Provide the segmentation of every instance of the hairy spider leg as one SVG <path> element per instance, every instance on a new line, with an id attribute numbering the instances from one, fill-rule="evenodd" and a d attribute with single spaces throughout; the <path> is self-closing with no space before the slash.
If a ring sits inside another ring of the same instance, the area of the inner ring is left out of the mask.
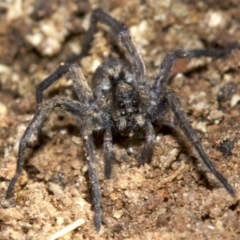
<path id="1" fill-rule="evenodd" d="M 137 162 L 141 165 L 150 161 L 153 153 L 153 148 L 155 137 L 155 133 L 154 128 L 150 120 L 146 120 L 145 125 L 145 140 L 144 145 L 140 153 L 137 158 Z"/>
<path id="2" fill-rule="evenodd" d="M 207 57 L 218 58 L 222 58 L 226 56 L 231 53 L 232 50 L 236 49 L 240 49 L 240 45 L 233 44 L 223 49 L 198 49 L 184 50 L 180 49 L 174 50 L 167 54 L 163 60 L 161 64 L 160 69 L 155 79 L 154 83 L 152 87 L 151 92 L 156 95 L 157 99 L 159 97 L 169 83 L 169 81 L 171 78 L 171 70 L 173 66 L 174 61 L 175 61 L 180 58 L 194 58 Z"/>
<path id="3" fill-rule="evenodd" d="M 139 84 L 144 84 L 146 81 L 146 70 L 144 62 L 142 58 L 142 57 L 138 51 L 134 42 L 133 41 L 129 31 L 127 27 L 124 23 L 118 21 L 100 9 L 96 9 L 93 13 L 93 18 L 97 21 L 101 22 L 110 27 L 113 32 L 118 36 L 120 41 L 131 64 L 135 79 Z"/>
<path id="4" fill-rule="evenodd" d="M 35 130 L 39 128 L 50 110 L 56 107 L 59 107 L 75 116 L 77 121 L 82 123 L 82 134 L 84 146 L 86 152 L 86 156 L 88 167 L 88 172 L 91 185 L 93 202 L 93 206 L 95 214 L 94 221 L 97 232 L 100 230 L 101 222 L 101 215 L 99 183 L 96 171 L 94 165 L 95 160 L 93 140 L 91 134 L 94 127 L 98 129 L 102 127 L 101 122 L 97 121 L 93 127 L 92 125 L 94 121 L 85 118 L 85 114 L 87 113 L 91 116 L 94 116 L 94 110 L 95 112 L 99 109 L 95 109 L 92 107 L 93 101 L 93 96 L 91 91 L 84 77 L 80 68 L 74 63 L 69 70 L 69 76 L 73 81 L 74 90 L 77 91 L 78 95 L 79 101 L 75 101 L 71 99 L 67 99 L 62 97 L 56 97 L 40 104 L 33 118 L 26 129 L 20 141 L 17 164 L 16 172 L 10 183 L 6 194 L 6 198 L 10 198 L 12 195 L 13 189 L 22 170 L 24 159 L 24 155 L 26 147 L 27 142 Z"/>
<path id="5" fill-rule="evenodd" d="M 203 49 L 181 50 L 182 49 L 175 50 L 167 54 L 160 66 L 160 70 L 150 91 L 151 96 L 154 101 L 158 102 L 160 98 L 161 103 L 165 98 L 175 115 L 175 117 L 178 121 L 182 130 L 188 138 L 195 148 L 203 164 L 221 183 L 228 192 L 233 196 L 235 195 L 234 190 L 224 177 L 219 173 L 211 162 L 204 150 L 194 131 L 182 110 L 180 110 L 180 105 L 176 96 L 174 92 L 167 90 L 166 92 L 166 87 L 171 77 L 171 71 L 174 61 L 180 58 L 193 58 L 206 57 L 221 58 L 226 56 L 231 53 L 232 49 L 240 49 L 239 45 L 231 45 L 226 48 L 222 50 L 210 49 Z"/>
<path id="6" fill-rule="evenodd" d="M 93 93 L 89 86 L 87 81 L 84 76 L 80 67 L 76 64 L 72 64 L 72 65 L 69 69 L 69 71 L 67 77 L 68 79 L 72 81 L 73 85 L 73 88 L 79 102 L 81 102 L 87 104 L 91 104 L 94 100 Z"/>
<path id="7" fill-rule="evenodd" d="M 91 184 L 91 188 L 93 204 L 93 209 L 95 214 L 94 217 L 94 224 L 95 228 L 99 233 L 101 226 L 101 198 L 99 186 L 99 182 L 97 174 L 95 169 L 94 162 L 96 162 L 94 151 L 94 146 L 93 142 L 92 135 L 87 132 L 83 131 L 83 142 L 85 147 L 86 157 L 88 165 L 88 171 L 89 177 Z"/>
<path id="8" fill-rule="evenodd" d="M 40 105 L 37 110 L 33 118 L 26 129 L 20 141 L 18 155 L 17 165 L 16 172 L 14 176 L 9 185 L 6 195 L 6 199 L 11 197 L 14 186 L 19 176 L 22 171 L 22 167 L 24 160 L 24 155 L 26 147 L 27 142 L 30 138 L 34 131 L 39 127 L 46 116 L 52 108 L 56 107 L 60 107 L 66 110 L 67 111 L 74 111 L 78 106 L 78 108 L 82 108 L 81 104 L 79 102 L 70 100 L 63 98 L 56 97 Z"/>
<path id="9" fill-rule="evenodd" d="M 84 102 L 88 101 L 90 103 L 89 104 L 94 101 L 94 96 L 93 98 L 92 92 L 89 87 L 86 80 L 85 79 L 80 68 L 76 64 L 71 67 L 68 77 L 73 81 L 73 87 L 76 94 L 80 102 Z M 113 145 L 112 132 L 111 125 L 108 125 L 107 127 L 103 129 L 104 131 L 103 145 L 104 153 L 104 173 L 106 178 L 109 179 L 111 175 L 112 164 L 114 158 Z"/>
<path id="10" fill-rule="evenodd" d="M 59 107 L 75 116 L 78 120 L 84 113 L 84 111 L 88 111 L 89 106 L 84 105 L 78 101 L 76 101 L 69 99 L 56 97 L 39 105 L 39 106 L 33 118 L 26 129 L 20 141 L 18 155 L 17 166 L 15 174 L 10 183 L 5 196 L 6 199 L 11 198 L 13 190 L 18 178 L 22 171 L 24 159 L 24 155 L 27 143 L 29 139 L 35 130 L 41 125 L 49 111 L 55 107 Z M 88 172 L 91 185 L 93 202 L 93 206 L 95 214 L 94 220 L 96 229 L 98 231 L 100 230 L 101 222 L 101 215 L 99 183 L 96 171 L 94 167 L 95 155 L 93 154 L 94 148 L 91 134 L 89 132 L 83 131 L 83 141 L 86 153 L 87 162 L 88 166 Z"/>
<path id="11" fill-rule="evenodd" d="M 96 163 L 96 158 L 94 152 L 94 145 L 92 135 L 92 131 L 97 130 L 104 130 L 105 126 L 104 121 L 99 123 L 97 120 L 99 117 L 98 113 L 94 121 L 91 122 L 89 118 L 90 117 L 94 118 L 94 110 L 96 114 L 99 109 L 97 105 L 94 105 L 94 99 L 92 91 L 89 87 L 87 82 L 82 72 L 80 67 L 75 64 L 69 69 L 68 79 L 69 77 L 73 82 L 73 87 L 79 101 L 85 103 L 88 107 L 86 112 L 90 110 L 88 114 L 89 117 L 83 116 L 78 118 L 79 122 L 80 122 L 86 119 L 84 124 L 81 124 L 82 130 L 82 135 L 84 147 L 86 154 L 86 158 L 88 165 L 89 177 L 91 184 L 91 188 L 93 203 L 93 209 L 95 214 L 94 219 L 94 224 L 97 231 L 99 232 L 101 227 L 101 197 L 99 187 L 99 181 L 96 172 L 95 168 L 94 163 Z M 111 167 L 113 151 L 112 144 L 112 140 L 111 129 L 109 126 L 104 132 L 104 145 L 105 167 L 105 176 L 108 176 L 106 169 L 109 168 L 109 163 Z M 92 107 L 92 113 L 90 109 L 93 104 L 95 107 L 95 111 Z M 102 118 L 106 118 L 105 114 Z"/>
<path id="12" fill-rule="evenodd" d="M 177 121 L 181 129 L 187 137 L 192 145 L 193 145 L 197 152 L 203 165 L 215 176 L 224 187 L 230 195 L 235 196 L 235 192 L 231 185 L 230 185 L 220 172 L 219 173 L 213 164 L 210 160 L 203 148 L 199 140 L 187 118 L 181 108 L 179 100 L 174 92 L 168 89 L 164 95 L 164 96 L 167 100 L 171 109 L 172 110 Z"/>
<path id="13" fill-rule="evenodd" d="M 104 135 L 103 143 L 104 153 L 104 164 L 105 162 L 104 170 L 104 174 L 107 179 L 110 179 L 112 170 L 112 165 L 114 157 L 113 146 L 112 132 L 111 127 L 109 127 L 105 130 Z"/>

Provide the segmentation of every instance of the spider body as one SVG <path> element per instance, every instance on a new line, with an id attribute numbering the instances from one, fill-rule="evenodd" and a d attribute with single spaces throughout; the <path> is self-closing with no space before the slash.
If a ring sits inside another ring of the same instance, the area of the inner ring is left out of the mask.
<path id="1" fill-rule="evenodd" d="M 230 46 L 223 50 L 203 49 L 181 50 L 182 49 L 175 50 L 166 55 L 161 64 L 158 74 L 152 79 L 148 79 L 144 63 L 141 56 L 138 52 L 136 47 L 126 26 L 122 23 L 111 17 L 100 9 L 95 9 L 92 15 L 90 27 L 86 35 L 86 39 L 82 48 L 83 50 L 78 59 L 89 52 L 98 21 L 99 22 L 106 24 L 118 38 L 126 54 L 127 61 L 119 60 L 108 60 L 98 67 L 93 77 L 92 86 L 90 87 L 84 77 L 80 68 L 73 62 L 63 64 L 40 84 L 37 88 L 37 98 L 38 108 L 33 118 L 26 129 L 20 141 L 16 172 L 10 183 L 5 197 L 9 199 L 12 195 L 14 186 L 22 170 L 23 161 L 27 142 L 35 130 L 38 130 L 40 135 L 40 128 L 46 116 L 52 108 L 59 107 L 73 115 L 77 121 L 83 141 L 88 169 L 89 179 L 91 183 L 91 187 L 93 203 L 93 209 L 95 213 L 94 221 L 97 232 L 101 226 L 101 197 L 98 178 L 95 168 L 96 156 L 94 153 L 94 144 L 92 134 L 99 131 L 103 131 L 103 146 L 105 166 L 104 170 L 106 178 L 110 178 L 112 166 L 114 160 L 113 145 L 113 133 L 117 133 L 131 137 L 136 133 L 143 132 L 145 138 L 143 147 L 137 158 L 139 165 L 146 163 L 151 159 L 153 150 L 155 135 L 153 123 L 160 120 L 167 112 L 172 111 L 178 127 L 186 137 L 191 145 L 195 150 L 203 165 L 214 175 L 227 191 L 230 195 L 234 196 L 234 191 L 232 187 L 222 175 L 216 169 L 204 150 L 199 140 L 181 107 L 178 99 L 175 93 L 171 90 L 166 88 L 171 78 L 171 71 L 174 61 L 179 58 L 189 58 L 210 57 L 221 58 L 227 55 L 234 49 L 239 48 L 238 46 Z M 76 100 L 67 99 L 63 97 L 55 97 L 47 101 L 43 101 L 42 92 L 66 73 L 73 82 L 73 88 L 77 98 Z"/>
<path id="2" fill-rule="evenodd" d="M 94 95 L 99 103 L 102 109 L 104 109 L 111 115 L 112 123 L 119 134 L 131 136 L 138 130 L 144 127 L 144 120 L 146 112 L 144 104 L 144 96 L 146 95 L 142 90 L 142 94 L 134 84 L 134 76 L 131 71 L 128 65 L 124 62 L 120 60 L 109 60 L 111 61 L 104 62 L 96 71 L 93 77 L 93 83 Z"/>

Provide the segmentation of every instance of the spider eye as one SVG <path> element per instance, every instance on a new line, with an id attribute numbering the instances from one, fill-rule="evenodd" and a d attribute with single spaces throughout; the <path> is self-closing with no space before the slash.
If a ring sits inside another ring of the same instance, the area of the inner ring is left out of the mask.
<path id="1" fill-rule="evenodd" d="M 133 99 L 132 102 L 133 106 L 136 107 L 138 106 L 139 102 L 137 99 Z"/>
<path id="2" fill-rule="evenodd" d="M 121 109 L 124 109 L 125 107 L 125 105 L 123 101 L 121 101 L 118 103 L 118 107 Z"/>
<path id="3" fill-rule="evenodd" d="M 126 114 L 125 110 L 124 112 L 123 110 L 121 113 L 122 116 L 125 116 Z"/>

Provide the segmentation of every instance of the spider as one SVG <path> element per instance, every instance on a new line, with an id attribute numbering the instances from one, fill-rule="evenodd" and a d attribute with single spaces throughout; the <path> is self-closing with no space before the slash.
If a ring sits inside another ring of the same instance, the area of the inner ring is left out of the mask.
<path id="1" fill-rule="evenodd" d="M 6 199 L 11 198 L 14 187 L 22 170 L 26 145 L 29 139 L 35 130 L 40 130 L 42 124 L 49 111 L 56 107 L 60 107 L 75 117 L 80 128 L 83 141 L 91 186 L 94 215 L 94 226 L 99 233 L 101 226 L 101 197 L 98 177 L 95 169 L 96 157 L 94 153 L 94 149 L 93 132 L 103 131 L 104 171 L 105 177 L 110 179 L 112 164 L 114 160 L 113 143 L 113 135 L 116 133 L 130 137 L 139 132 L 143 132 L 145 138 L 144 145 L 137 159 L 138 164 L 141 165 L 150 161 L 152 156 L 155 135 L 153 123 L 162 118 L 167 112 L 172 111 L 176 120 L 178 127 L 187 138 L 190 143 L 197 153 L 199 158 L 206 169 L 210 171 L 223 186 L 230 195 L 235 196 L 235 191 L 220 172 L 215 167 L 206 153 L 180 105 L 179 100 L 174 91 L 166 88 L 171 78 L 171 71 L 174 61 L 180 58 L 192 58 L 207 57 L 222 58 L 231 52 L 233 48 L 239 48 L 236 46 L 230 46 L 222 50 L 210 49 L 198 49 L 186 50 L 178 49 L 171 52 L 166 55 L 162 62 L 158 73 L 154 79 L 149 79 L 146 72 L 145 65 L 141 56 L 138 52 L 128 29 L 123 23 L 118 21 L 100 9 L 95 9 L 92 15 L 89 30 L 87 31 L 82 53 L 77 57 L 81 57 L 89 52 L 98 21 L 108 26 L 113 33 L 117 36 L 125 52 L 127 60 L 115 59 L 108 60 L 100 65 L 95 72 L 93 76 L 92 86 L 90 87 L 85 79 L 79 66 L 75 63 L 76 59 L 68 63 L 63 64 L 42 82 L 37 86 L 37 99 L 38 107 L 36 112 L 25 131 L 20 141 L 18 155 L 17 165 L 15 174 L 10 183 L 6 193 Z M 42 92 L 66 73 L 73 82 L 73 87 L 77 100 L 68 99 L 57 96 L 47 101 L 43 101 Z"/>

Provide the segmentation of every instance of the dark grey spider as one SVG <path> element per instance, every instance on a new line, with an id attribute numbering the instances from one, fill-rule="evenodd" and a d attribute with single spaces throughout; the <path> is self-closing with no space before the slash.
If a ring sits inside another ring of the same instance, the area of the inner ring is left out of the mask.
<path id="1" fill-rule="evenodd" d="M 98 177 L 94 165 L 96 161 L 92 133 L 96 131 L 103 131 L 104 136 L 103 145 L 105 160 L 105 177 L 110 179 L 112 164 L 114 157 L 112 142 L 112 136 L 114 132 L 129 136 L 131 136 L 135 133 L 141 131 L 145 134 L 145 140 L 143 148 L 137 158 L 139 165 L 146 163 L 151 159 L 155 136 L 153 123 L 160 119 L 170 110 L 172 111 L 179 127 L 196 151 L 203 165 L 214 175 L 227 191 L 230 195 L 235 196 L 234 190 L 224 177 L 216 169 L 204 150 L 199 140 L 181 108 L 178 98 L 173 91 L 166 88 L 171 78 L 171 69 L 175 60 L 181 58 L 198 58 L 202 56 L 220 58 L 225 56 L 230 53 L 233 48 L 238 48 L 238 46 L 229 47 L 223 50 L 203 49 L 183 50 L 179 49 L 168 53 L 161 64 L 160 69 L 155 79 L 150 81 L 147 76 L 145 66 L 141 56 L 138 52 L 127 27 L 104 12 L 100 9 L 95 9 L 92 15 L 90 27 L 86 35 L 86 40 L 83 46 L 83 51 L 79 57 L 81 57 L 89 51 L 98 20 L 110 27 L 111 31 L 118 36 L 120 42 L 124 50 L 128 61 L 118 60 L 110 60 L 103 63 L 96 71 L 93 78 L 92 88 L 89 87 L 79 67 L 74 62 L 63 64 L 37 87 L 37 98 L 38 108 L 33 118 L 26 129 L 20 141 L 16 172 L 9 185 L 6 195 L 6 200 L 12 196 L 13 189 L 21 172 L 24 159 L 24 154 L 27 142 L 35 130 L 39 130 L 45 117 L 53 107 L 59 107 L 72 114 L 76 119 L 80 127 L 88 165 L 88 172 L 91 183 L 91 187 L 93 202 L 93 207 L 95 214 L 94 221 L 96 230 L 99 231 L 101 226 L 101 201 Z M 61 97 L 55 97 L 42 103 L 42 92 L 68 71 L 78 100 L 72 100 Z"/>

